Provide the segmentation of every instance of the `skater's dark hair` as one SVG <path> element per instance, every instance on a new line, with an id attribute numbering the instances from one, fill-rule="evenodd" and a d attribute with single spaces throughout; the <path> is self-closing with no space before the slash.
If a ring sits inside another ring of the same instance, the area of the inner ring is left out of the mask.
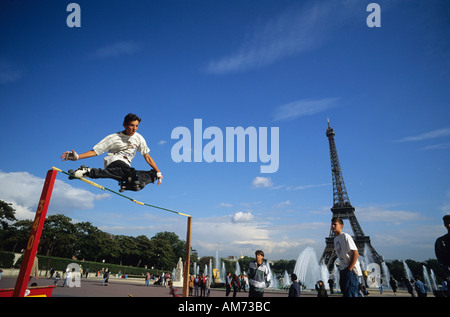
<path id="1" fill-rule="evenodd" d="M 128 124 L 129 122 L 136 121 L 141 122 L 141 118 L 139 118 L 136 114 L 130 113 L 126 115 L 124 119 L 124 124 Z"/>

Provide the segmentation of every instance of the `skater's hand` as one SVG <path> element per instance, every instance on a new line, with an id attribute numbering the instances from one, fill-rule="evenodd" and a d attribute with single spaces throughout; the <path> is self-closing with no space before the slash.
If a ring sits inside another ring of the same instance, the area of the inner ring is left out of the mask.
<path id="1" fill-rule="evenodd" d="M 72 151 L 68 151 L 64 152 L 61 158 L 63 161 L 70 160 L 74 161 L 78 160 L 79 157 L 77 153 L 73 150 Z"/>
<path id="2" fill-rule="evenodd" d="M 158 181 L 157 185 L 160 185 L 162 182 L 163 177 L 161 172 L 158 172 L 157 175 Z"/>

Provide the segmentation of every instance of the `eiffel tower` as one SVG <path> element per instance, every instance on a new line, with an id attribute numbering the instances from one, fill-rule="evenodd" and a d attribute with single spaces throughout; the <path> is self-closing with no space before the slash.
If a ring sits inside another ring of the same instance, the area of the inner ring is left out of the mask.
<path id="1" fill-rule="evenodd" d="M 365 235 L 355 215 L 355 208 L 351 205 L 344 182 L 342 172 L 339 161 L 336 147 L 334 139 L 335 133 L 328 120 L 328 127 L 326 131 L 326 136 L 328 137 L 330 150 L 331 166 L 333 186 L 333 198 L 332 217 L 339 217 L 344 220 L 348 219 L 354 235 L 353 238 L 358 249 L 359 254 L 363 256 L 366 246 L 370 249 L 374 261 L 380 265 L 383 261 L 383 259 L 376 251 L 371 244 L 370 237 Z M 325 238 L 326 242 L 326 246 L 320 261 L 323 261 L 331 272 L 337 256 L 334 250 L 334 232 L 330 229 L 329 237 Z"/>

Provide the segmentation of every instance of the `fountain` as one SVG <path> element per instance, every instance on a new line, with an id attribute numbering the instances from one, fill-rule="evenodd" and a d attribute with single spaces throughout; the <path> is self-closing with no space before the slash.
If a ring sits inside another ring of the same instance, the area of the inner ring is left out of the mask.
<path id="1" fill-rule="evenodd" d="M 406 262 L 403 259 L 403 264 L 408 281 L 411 281 L 413 279 L 413 275 Z"/>
<path id="2" fill-rule="evenodd" d="M 220 283 L 224 281 L 225 280 L 221 277 L 224 273 L 224 265 L 222 271 L 219 270 L 221 270 L 220 261 L 218 254 L 218 249 L 216 249 L 215 264 L 214 268 L 212 270 L 212 278 L 215 284 L 216 283 Z M 210 259 L 210 263 L 212 262 Z M 212 268 L 212 264 L 210 264 L 211 266 Z"/>
<path id="3" fill-rule="evenodd" d="M 339 270 L 337 266 L 337 264 L 335 261 L 333 268 L 333 274 L 330 276 L 332 276 L 334 280 L 335 288 L 340 290 L 340 277 Z"/>
<path id="4" fill-rule="evenodd" d="M 278 288 L 278 281 L 276 275 L 272 273 L 269 262 L 266 262 L 268 268 L 270 280 L 271 281 L 269 287 L 267 288 L 273 288 L 271 289 L 277 290 Z"/>
<path id="5" fill-rule="evenodd" d="M 291 279 L 287 271 L 285 269 L 284 273 L 283 282 L 283 288 L 289 288 L 292 283 Z"/>
<path id="6" fill-rule="evenodd" d="M 324 263 L 319 264 L 314 250 L 312 247 L 308 247 L 301 252 L 298 258 L 293 272 L 297 275 L 299 283 L 305 285 L 307 289 L 314 289 L 315 284 L 318 280 L 322 280 L 327 288 L 328 288 L 327 282 L 329 277 L 329 273 L 327 268 Z"/>
<path id="7" fill-rule="evenodd" d="M 429 275 L 426 267 L 424 265 L 423 267 L 424 283 L 425 283 L 427 291 L 432 291 L 437 290 L 437 286 L 435 282 L 436 281 L 432 281 L 434 282 L 433 284 L 430 278 L 430 275 Z"/>
<path id="8" fill-rule="evenodd" d="M 383 284 L 388 287 L 390 287 L 389 280 L 390 282 L 390 273 L 388 268 L 385 262 L 382 262 L 381 265 Z"/>
<path id="9" fill-rule="evenodd" d="M 171 276 L 172 280 L 175 280 L 176 278 L 176 268 L 173 268 Z"/>
<path id="10" fill-rule="evenodd" d="M 226 282 L 226 273 L 225 264 L 223 261 L 222 264 L 220 275 L 220 281 L 222 282 Z"/>
<path id="11" fill-rule="evenodd" d="M 372 253 L 368 244 L 366 243 L 364 247 L 363 258 L 359 257 L 358 259 L 360 263 L 361 267 L 362 270 L 366 270 L 367 266 L 374 262 L 373 258 Z"/>
<path id="12" fill-rule="evenodd" d="M 216 249 L 215 264 L 214 268 L 218 270 L 220 269 L 220 260 L 218 254 L 218 249 Z"/>
<path id="13" fill-rule="evenodd" d="M 434 271 L 431 269 L 430 268 L 431 281 L 433 289 L 433 290 L 437 290 L 439 289 L 436 278 Z"/>

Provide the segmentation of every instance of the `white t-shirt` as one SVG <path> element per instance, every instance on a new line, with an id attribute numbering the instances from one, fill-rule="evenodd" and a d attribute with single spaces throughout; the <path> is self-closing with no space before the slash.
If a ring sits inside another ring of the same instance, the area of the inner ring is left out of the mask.
<path id="1" fill-rule="evenodd" d="M 349 265 L 351 260 L 351 250 L 358 250 L 354 242 L 352 237 L 348 234 L 343 232 L 334 238 L 334 247 L 337 255 L 339 259 L 340 266 L 340 270 L 346 269 Z M 361 276 L 362 273 L 358 259 L 353 270 L 356 275 Z"/>
<path id="2" fill-rule="evenodd" d="M 105 168 L 114 161 L 119 160 L 123 161 L 129 165 L 131 165 L 131 162 L 135 156 L 137 150 L 143 155 L 144 155 L 150 152 L 145 140 L 141 135 L 136 132 L 133 136 L 129 136 L 121 132 L 117 132 L 107 136 L 97 144 L 95 145 L 93 149 L 97 155 L 101 154 L 108 151 L 107 155 L 104 160 L 104 164 Z"/>

